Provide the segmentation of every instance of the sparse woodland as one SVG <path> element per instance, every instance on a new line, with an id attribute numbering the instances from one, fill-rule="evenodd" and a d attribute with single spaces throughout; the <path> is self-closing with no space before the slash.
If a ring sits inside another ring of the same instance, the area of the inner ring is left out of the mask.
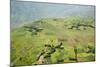
<path id="1" fill-rule="evenodd" d="M 19 65 L 32 65 L 49 64 L 61 63 L 78 62 L 85 62 L 94 61 L 95 59 L 95 21 L 94 19 L 89 17 L 90 18 L 74 17 L 68 17 L 66 18 L 46 18 L 35 21 L 29 24 L 26 24 L 18 28 L 12 29 L 11 32 L 11 64 L 12 66 Z"/>

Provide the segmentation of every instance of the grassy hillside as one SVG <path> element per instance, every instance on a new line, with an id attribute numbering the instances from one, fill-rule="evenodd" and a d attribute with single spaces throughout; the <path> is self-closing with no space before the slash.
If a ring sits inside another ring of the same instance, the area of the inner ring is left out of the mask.
<path id="1" fill-rule="evenodd" d="M 33 22 L 29 24 L 26 24 L 19 28 L 13 29 L 11 31 L 11 48 L 12 46 L 11 53 L 11 65 L 26 65 L 43 64 L 60 63 L 78 62 L 90 61 L 94 61 L 95 59 L 95 31 L 94 19 L 90 18 L 73 17 L 69 17 L 67 18 L 44 18 Z M 38 56 L 43 50 L 45 53 L 40 56 L 38 60 L 37 59 Z M 43 58 L 41 59 L 41 56 L 45 57 L 43 56 L 45 55 L 50 57 Z M 59 45 L 59 44 L 63 44 L 58 48 L 57 49 L 57 45 Z M 51 54 L 47 53 L 48 52 L 52 52 Z M 54 52 L 52 51 L 53 49 L 55 50 Z M 46 61 L 44 62 L 42 62 L 42 61 Z M 44 50 L 47 49 L 46 51 Z M 49 46 L 51 47 L 48 47 Z"/>

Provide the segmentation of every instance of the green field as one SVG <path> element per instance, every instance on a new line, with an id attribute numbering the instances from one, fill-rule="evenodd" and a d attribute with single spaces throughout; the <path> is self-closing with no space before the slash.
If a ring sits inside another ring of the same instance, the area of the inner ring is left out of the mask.
<path id="1" fill-rule="evenodd" d="M 90 18 L 84 18 L 73 16 L 75 17 L 59 18 L 43 18 L 39 20 L 33 21 L 33 22 L 29 24 L 25 24 L 22 26 L 17 28 L 13 28 L 11 31 L 11 64 L 12 66 L 17 65 L 24 65 L 47 64 L 65 63 L 76 62 L 85 62 L 94 61 L 95 59 L 95 21 L 94 19 L 89 17 Z M 46 52 L 40 56 L 38 60 L 37 61 L 38 56 L 42 51 Z M 60 44 L 62 43 L 62 45 L 60 47 L 56 48 L 54 47 Z M 44 58 L 44 54 L 46 56 L 48 55 L 49 57 Z M 54 49 L 55 50 L 54 52 L 51 51 Z M 43 57 L 41 61 L 41 56 Z M 48 53 L 51 52 L 53 52 L 50 54 Z M 51 47 L 48 47 L 49 46 Z"/>

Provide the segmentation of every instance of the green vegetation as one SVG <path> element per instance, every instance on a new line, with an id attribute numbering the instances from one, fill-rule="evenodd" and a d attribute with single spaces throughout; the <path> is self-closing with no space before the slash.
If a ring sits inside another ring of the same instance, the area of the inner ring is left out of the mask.
<path id="1" fill-rule="evenodd" d="M 90 18 L 73 17 L 69 17 L 67 18 L 46 18 L 35 21 L 34 22 L 30 24 L 26 24 L 23 26 L 19 28 L 13 29 L 11 31 L 11 64 L 12 66 L 21 65 L 27 65 L 44 64 L 48 64 L 61 63 L 78 62 L 94 61 L 95 59 L 95 29 L 95 23 L 94 19 Z M 42 57 L 42 64 L 40 61 L 39 57 Z"/>

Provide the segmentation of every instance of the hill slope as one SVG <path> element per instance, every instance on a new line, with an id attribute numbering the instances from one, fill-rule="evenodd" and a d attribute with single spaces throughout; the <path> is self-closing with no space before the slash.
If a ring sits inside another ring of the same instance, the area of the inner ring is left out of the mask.
<path id="1" fill-rule="evenodd" d="M 95 59 L 95 55 L 94 50 L 95 52 L 95 47 L 94 41 L 95 43 L 94 36 L 94 19 L 90 18 L 84 19 L 85 18 L 75 17 L 71 17 L 67 18 L 45 18 L 40 20 L 34 21 L 35 22 L 29 24 L 25 24 L 25 25 L 19 28 L 13 29 L 11 32 L 11 43 L 12 47 L 11 54 L 11 61 L 12 65 L 31 65 L 36 63 L 39 64 L 41 63 L 37 63 L 37 56 L 44 48 L 45 50 L 45 44 L 49 44 L 55 46 L 59 44 L 60 43 L 62 43 L 62 45 L 64 48 L 64 50 L 62 50 L 56 49 L 56 52 L 52 54 L 51 53 L 50 61 L 51 59 L 50 63 L 61 63 L 76 62 L 75 52 L 74 50 L 76 47 L 77 53 L 77 58 L 78 62 L 85 61 L 94 61 Z M 59 61 L 62 60 L 64 61 Z M 45 64 L 47 63 L 42 63 Z"/>

